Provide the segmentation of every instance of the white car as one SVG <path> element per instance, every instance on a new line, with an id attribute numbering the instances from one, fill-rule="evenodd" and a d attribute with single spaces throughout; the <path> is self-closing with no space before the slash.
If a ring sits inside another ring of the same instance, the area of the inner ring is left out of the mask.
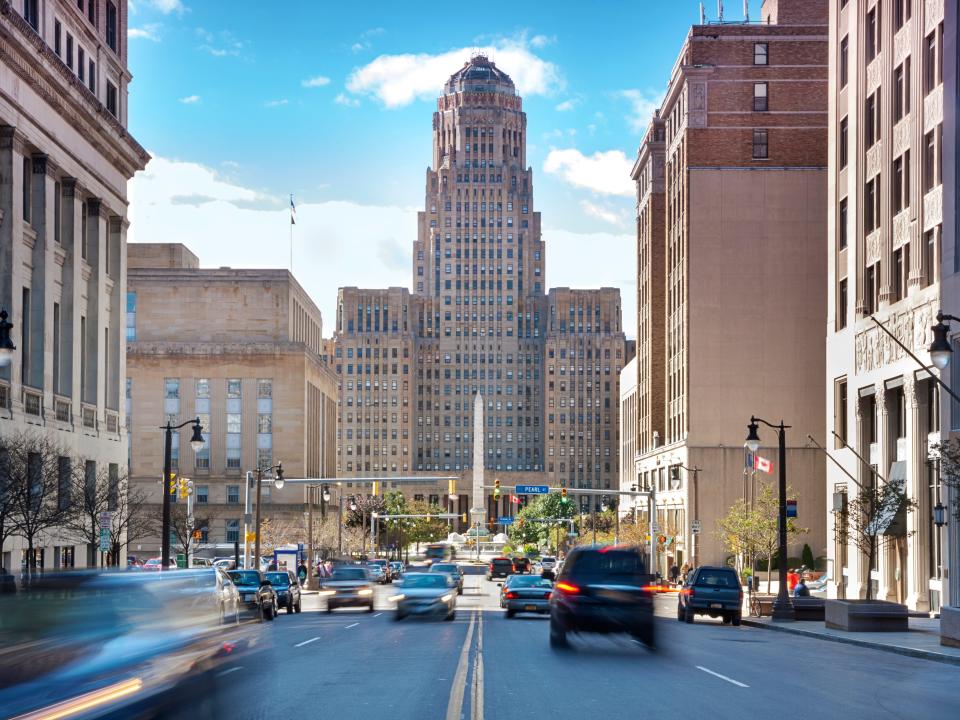
<path id="1" fill-rule="evenodd" d="M 555 570 L 557 566 L 557 561 L 555 557 L 545 557 L 540 558 L 540 564 L 543 569 Z"/>

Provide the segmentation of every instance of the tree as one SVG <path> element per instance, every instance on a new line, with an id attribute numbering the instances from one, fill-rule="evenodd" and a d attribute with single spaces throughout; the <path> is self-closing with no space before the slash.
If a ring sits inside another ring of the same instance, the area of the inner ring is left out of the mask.
<path id="1" fill-rule="evenodd" d="M 960 438 L 953 438 L 930 447 L 932 458 L 939 461 L 940 467 L 940 476 L 943 484 L 953 489 L 953 516 L 960 521 Z"/>
<path id="2" fill-rule="evenodd" d="M 8 489 L 12 510 L 11 518 L 13 527 L 13 533 L 21 537 L 27 542 L 27 564 L 28 576 L 36 571 L 35 544 L 44 532 L 60 525 L 67 513 L 68 506 L 64 491 L 69 486 L 69 478 L 62 477 L 60 459 L 66 455 L 58 446 L 43 436 L 20 433 L 0 440 L 7 462 L 9 484 Z"/>
<path id="3" fill-rule="evenodd" d="M 760 513 L 743 499 L 738 499 L 730 509 L 726 515 L 717 521 L 717 532 L 726 550 L 736 556 L 739 564 L 743 563 L 748 567 L 753 568 L 765 522 Z"/>
<path id="4" fill-rule="evenodd" d="M 198 516 L 194 512 L 194 522 L 188 525 L 186 502 L 183 503 L 176 503 L 171 506 L 171 520 L 170 527 L 177 544 L 183 549 L 185 554 L 188 547 L 191 545 L 193 532 L 198 529 L 209 526 L 209 518 L 205 516 Z"/>
<path id="5" fill-rule="evenodd" d="M 9 450 L 4 442 L 0 439 L 0 551 L 4 547 L 8 537 L 15 533 L 12 519 L 14 509 L 11 491 L 11 486 L 9 460 Z M 6 570 L 10 572 L 11 568 Z"/>
<path id="6" fill-rule="evenodd" d="M 868 572 L 873 568 L 878 552 L 889 544 L 897 542 L 897 536 L 885 534 L 886 529 L 900 512 L 907 513 L 915 509 L 916 503 L 907 496 L 903 481 L 895 481 L 876 483 L 861 488 L 847 504 L 842 512 L 838 513 L 834 527 L 835 539 L 841 544 L 851 544 L 868 559 Z M 866 582 L 866 600 L 872 600 L 872 582 Z"/>
<path id="7" fill-rule="evenodd" d="M 146 538 L 159 536 L 162 530 L 161 520 L 155 509 L 156 505 L 150 503 L 147 493 L 139 486 L 130 484 L 128 477 L 124 476 L 121 479 L 121 488 L 116 506 L 112 513 L 110 529 L 111 543 L 116 558 L 119 558 L 123 550 L 138 541 Z"/>
<path id="8" fill-rule="evenodd" d="M 436 517 L 424 517 L 412 519 L 409 531 L 409 541 L 417 544 L 417 553 L 419 553 L 419 544 L 433 542 L 445 539 L 449 533 L 449 527 L 446 521 Z M 438 505 L 431 505 L 424 501 L 415 500 L 408 504 L 408 512 L 412 514 L 425 515 L 436 515 L 442 512 Z"/>
<path id="9" fill-rule="evenodd" d="M 87 547 L 87 564 L 94 564 L 100 540 L 100 515 L 109 509 L 107 486 L 108 482 L 108 474 L 94 462 L 84 459 L 75 462 L 64 456 L 60 461 L 62 465 L 60 469 L 69 478 L 64 501 L 65 509 L 62 526 L 82 538 Z"/>
<path id="10" fill-rule="evenodd" d="M 564 498 L 560 493 L 553 493 L 546 495 L 540 495 L 519 511 L 508 531 L 509 536 L 514 545 L 535 544 L 539 546 L 548 543 L 551 531 L 567 524 L 559 521 L 574 517 L 574 503 L 568 498 Z M 524 518 L 524 523 L 519 523 L 520 518 Z"/>

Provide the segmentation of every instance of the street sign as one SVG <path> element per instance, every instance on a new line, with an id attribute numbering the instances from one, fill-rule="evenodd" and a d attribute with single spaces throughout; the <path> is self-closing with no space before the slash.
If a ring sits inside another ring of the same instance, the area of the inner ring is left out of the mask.
<path id="1" fill-rule="evenodd" d="M 571 538 L 579 536 L 577 532 L 569 532 L 568 531 L 567 536 Z"/>
<path id="2" fill-rule="evenodd" d="M 193 529 L 195 525 L 195 519 L 193 515 L 188 515 L 186 520 L 186 524 L 188 529 L 193 530 Z"/>
<path id="3" fill-rule="evenodd" d="M 655 520 L 652 524 L 650 529 L 652 533 L 658 533 L 659 531 L 659 525 Z"/>
<path id="4" fill-rule="evenodd" d="M 548 485 L 515 485 L 515 492 L 517 495 L 540 494 L 548 494 L 550 489 Z"/>
<path id="5" fill-rule="evenodd" d="M 110 549 L 110 533 L 109 529 L 102 528 L 100 532 L 100 552 L 108 552 Z"/>
<path id="6" fill-rule="evenodd" d="M 786 518 L 797 518 L 797 500 L 786 500 Z"/>
<path id="7" fill-rule="evenodd" d="M 514 517 L 504 516 L 499 518 L 498 522 L 502 525 L 512 525 L 514 521 Z"/>
<path id="8" fill-rule="evenodd" d="M 701 524 L 699 520 L 694 520 L 692 523 L 692 528 L 691 530 L 693 534 L 699 534 L 701 531 Z"/>
<path id="9" fill-rule="evenodd" d="M 112 515 L 113 513 L 109 511 L 105 511 L 100 513 L 99 518 L 99 524 L 101 529 L 109 529 L 111 525 Z"/>

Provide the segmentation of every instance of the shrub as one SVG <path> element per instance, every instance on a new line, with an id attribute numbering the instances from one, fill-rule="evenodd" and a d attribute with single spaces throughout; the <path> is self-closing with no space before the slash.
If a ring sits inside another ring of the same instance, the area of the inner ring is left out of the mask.
<path id="1" fill-rule="evenodd" d="M 803 547 L 801 558 L 801 563 L 808 568 L 813 569 L 815 565 L 815 562 L 812 550 L 809 545 L 805 543 Z"/>

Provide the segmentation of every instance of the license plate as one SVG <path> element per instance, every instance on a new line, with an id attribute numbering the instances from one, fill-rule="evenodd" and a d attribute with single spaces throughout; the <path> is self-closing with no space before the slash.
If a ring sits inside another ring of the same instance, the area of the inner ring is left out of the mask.
<path id="1" fill-rule="evenodd" d="M 526 605 L 525 608 L 526 611 L 536 611 L 537 609 L 538 608 L 534 605 Z"/>
<path id="2" fill-rule="evenodd" d="M 722 604 L 720 603 L 710 603 L 710 608 L 714 608 L 718 609 L 722 608 Z"/>

